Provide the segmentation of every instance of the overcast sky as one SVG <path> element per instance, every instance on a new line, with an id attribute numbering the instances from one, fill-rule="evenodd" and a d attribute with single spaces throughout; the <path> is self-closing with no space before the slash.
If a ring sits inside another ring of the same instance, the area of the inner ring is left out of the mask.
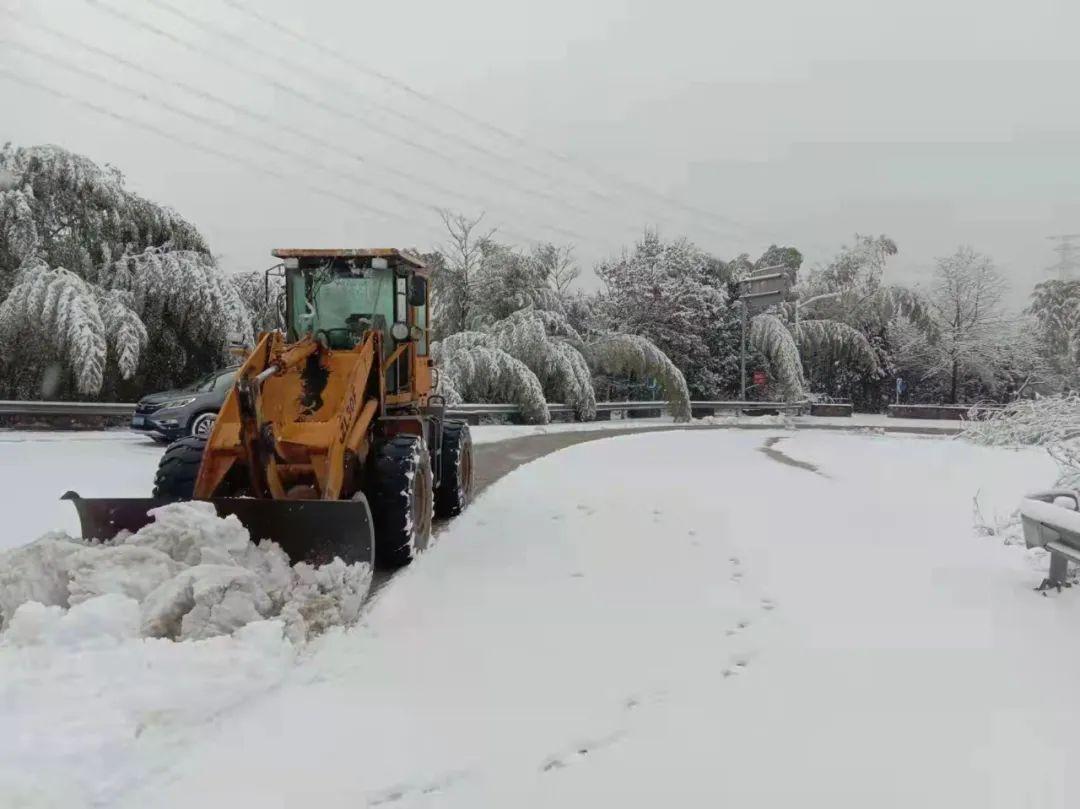
<path id="1" fill-rule="evenodd" d="M 0 46 L 0 141 L 58 144 L 121 168 L 135 191 L 175 207 L 199 226 L 228 270 L 267 267 L 274 246 L 430 246 L 439 242 L 438 207 L 480 214 L 510 242 L 537 239 L 574 243 L 583 265 L 619 249 L 649 224 L 669 236 L 686 235 L 721 257 L 759 252 L 772 241 L 801 247 L 812 264 L 824 261 L 856 232 L 890 234 L 902 250 L 891 271 L 897 280 L 925 278 L 935 257 L 966 243 L 995 257 L 1021 297 L 1055 259 L 1047 234 L 1080 232 L 1080 105 L 1076 101 L 1080 4 L 1074 0 L 759 0 L 753 3 L 625 0 L 473 0 L 397 3 L 367 0 L 0 0 Z M 9 73 L 68 95 L 16 82 Z M 246 7 L 281 27 L 256 20 Z"/>

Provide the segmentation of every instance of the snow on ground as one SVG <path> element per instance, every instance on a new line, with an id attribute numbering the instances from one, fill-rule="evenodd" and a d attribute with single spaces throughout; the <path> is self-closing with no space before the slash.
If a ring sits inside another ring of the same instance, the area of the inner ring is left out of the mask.
<path id="1" fill-rule="evenodd" d="M 1070 591 L 1045 597 L 1031 592 L 1046 573 L 1038 555 L 973 531 L 973 496 L 985 513 L 1009 514 L 1026 491 L 1050 484 L 1056 470 L 1044 452 L 981 447 L 939 439 L 840 433 L 720 430 L 633 435 L 579 445 L 525 466 L 496 484 L 442 534 L 436 547 L 382 589 L 356 628 L 330 632 L 296 652 L 275 622 L 255 622 L 232 636 L 193 642 L 111 640 L 106 627 L 82 645 L 0 646 L 0 805 L 157 807 L 312 806 L 655 806 L 660 805 L 1045 807 L 1076 805 L 1065 785 L 1066 766 L 1080 754 L 1077 627 L 1080 603 Z"/>
<path id="2" fill-rule="evenodd" d="M 250 683 L 250 700 L 198 730 L 199 711 L 188 705 L 177 730 L 170 714 L 140 726 L 123 689 L 108 688 L 107 674 L 84 666 L 75 682 L 42 669 L 13 679 L 21 695 L 0 705 L 48 707 L 48 722 L 24 714 L 20 773 L 40 773 L 60 793 L 131 807 L 266 806 L 710 805 L 773 806 L 1066 806 L 1065 763 L 1078 753 L 1075 675 L 1080 653 L 1071 642 L 1080 610 L 1071 592 L 1045 599 L 1030 590 L 1042 578 L 1024 551 L 972 532 L 972 498 L 977 489 L 986 508 L 1013 509 L 1023 492 L 1053 478 L 1054 468 L 1044 454 L 975 447 L 952 441 L 810 432 L 796 434 L 716 431 L 640 435 L 581 445 L 523 467 L 499 483 L 444 533 L 435 549 L 383 589 L 358 628 L 326 634 L 295 664 L 268 643 L 261 680 Z M 92 767 L 70 768 L 90 755 L 66 740 L 71 724 L 97 728 L 104 698 L 120 707 Z M 185 698 L 218 700 L 216 649 L 207 649 L 205 670 L 182 678 Z M 138 708 L 156 717 L 153 698 L 142 691 Z M 157 698 L 167 705 L 181 698 L 167 690 Z"/>
<path id="3" fill-rule="evenodd" d="M 86 497 L 136 497 L 149 496 L 159 458 L 164 448 L 146 437 L 123 430 L 103 431 L 71 431 L 61 432 L 0 430 L 0 491 L 4 492 L 3 507 L 3 528 L 0 532 L 0 549 L 22 545 L 50 530 L 64 530 L 72 534 L 78 534 L 79 524 L 73 505 L 59 499 L 67 490 L 74 490 Z"/>

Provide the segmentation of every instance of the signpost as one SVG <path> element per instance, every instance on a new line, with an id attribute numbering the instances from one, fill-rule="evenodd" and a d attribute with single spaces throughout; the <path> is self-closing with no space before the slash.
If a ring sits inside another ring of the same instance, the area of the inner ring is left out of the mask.
<path id="1" fill-rule="evenodd" d="M 794 280 L 794 270 L 782 265 L 757 269 L 739 283 L 739 295 L 738 300 L 741 305 L 740 385 L 740 399 L 746 401 L 746 347 L 748 320 L 749 314 L 757 314 L 783 301 L 788 295 Z"/>

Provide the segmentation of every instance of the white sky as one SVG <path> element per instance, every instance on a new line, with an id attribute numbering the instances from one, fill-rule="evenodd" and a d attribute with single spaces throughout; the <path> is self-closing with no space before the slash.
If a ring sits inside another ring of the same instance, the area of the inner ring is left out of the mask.
<path id="1" fill-rule="evenodd" d="M 761 250 L 771 241 L 797 245 L 813 263 L 825 259 L 855 232 L 888 233 L 900 244 L 896 278 L 923 278 L 935 257 L 965 242 L 995 257 L 1022 296 L 1054 258 L 1046 234 L 1080 231 L 1080 106 L 1075 103 L 1080 5 L 1073 0 L 817 0 L 760 0 L 754 3 L 621 0 L 466 0 L 435 2 L 238 0 L 315 43 L 314 49 L 254 20 L 223 0 L 0 0 L 0 33 L 0 69 L 56 88 L 121 116 L 121 122 L 0 75 L 0 140 L 56 143 L 121 168 L 136 191 L 177 208 L 201 228 L 228 270 L 268 266 L 273 246 L 430 246 L 439 239 L 435 206 L 480 213 L 512 242 L 519 236 L 574 242 L 584 265 L 627 244 L 646 224 L 690 237 L 722 257 Z M 373 68 L 529 140 L 522 146 L 373 77 L 361 67 Z M 182 81 L 263 118 L 253 118 L 163 82 L 159 76 Z M 199 53 L 114 17 L 111 7 L 189 42 Z M 139 72 L 80 48 L 78 41 L 144 66 Z M 170 140 L 161 133 L 228 153 L 230 160 Z M 64 65 L 134 88 L 134 96 Z M 161 108 L 162 103 L 217 123 L 219 128 Z M 201 28 L 166 11 L 169 5 L 206 24 Z M 75 39 L 60 40 L 39 28 L 46 25 Z"/>

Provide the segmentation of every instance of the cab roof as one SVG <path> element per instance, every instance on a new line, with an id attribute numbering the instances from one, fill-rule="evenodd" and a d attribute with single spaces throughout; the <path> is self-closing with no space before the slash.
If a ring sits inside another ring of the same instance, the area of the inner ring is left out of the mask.
<path id="1" fill-rule="evenodd" d="M 359 259 L 386 258 L 391 267 L 404 265 L 415 270 L 424 271 L 430 269 L 419 258 L 395 248 L 279 248 L 272 251 L 273 256 L 283 259 L 291 258 L 302 259 Z"/>

